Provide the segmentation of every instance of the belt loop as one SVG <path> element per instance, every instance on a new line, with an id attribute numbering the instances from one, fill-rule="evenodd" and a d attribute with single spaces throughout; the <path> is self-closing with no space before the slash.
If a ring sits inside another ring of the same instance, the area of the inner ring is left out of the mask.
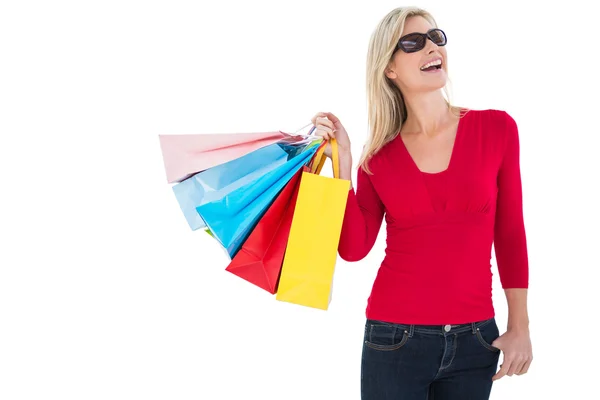
<path id="1" fill-rule="evenodd" d="M 472 333 L 475 334 L 476 334 L 476 323 L 474 322 L 471 323 Z"/>
<path id="2" fill-rule="evenodd" d="M 412 337 L 414 333 L 414 329 L 415 325 L 413 324 L 412 323 L 409 327 L 409 338 L 411 338 Z"/>

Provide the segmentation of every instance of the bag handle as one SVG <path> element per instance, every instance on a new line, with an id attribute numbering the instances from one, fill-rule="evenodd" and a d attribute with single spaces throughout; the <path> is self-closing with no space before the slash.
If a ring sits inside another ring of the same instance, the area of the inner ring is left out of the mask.
<path id="1" fill-rule="evenodd" d="M 313 156 L 308 166 L 310 168 L 310 172 L 316 174 L 320 174 L 325 161 L 324 153 L 327 142 L 323 141 L 319 146 L 317 150 Z"/>
<path id="2" fill-rule="evenodd" d="M 335 138 L 332 138 L 330 142 L 331 142 L 332 150 L 332 154 L 333 174 L 335 179 L 339 179 L 340 178 L 340 174 L 339 170 L 340 168 L 339 155 L 339 151 L 337 142 Z"/>
<path id="3" fill-rule="evenodd" d="M 332 158 L 333 174 L 335 179 L 339 179 L 339 151 L 337 142 L 335 138 L 333 138 L 329 141 L 324 141 L 319 147 L 309 165 L 311 172 L 319 175 L 321 171 L 326 160 L 324 153 L 327 144 L 330 143 L 332 148 Z"/>
<path id="4" fill-rule="evenodd" d="M 293 134 L 294 135 L 296 135 L 301 131 L 314 124 L 311 122 L 295 131 Z M 314 126 L 313 126 L 307 135 L 307 136 L 312 135 L 313 131 L 317 128 Z"/>

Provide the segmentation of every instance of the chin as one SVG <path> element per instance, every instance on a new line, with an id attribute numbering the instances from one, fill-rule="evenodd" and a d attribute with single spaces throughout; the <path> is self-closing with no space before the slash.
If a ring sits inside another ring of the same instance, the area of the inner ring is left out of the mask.
<path id="1" fill-rule="evenodd" d="M 428 75 L 425 75 L 422 73 L 418 75 L 413 75 L 406 78 L 407 85 L 404 85 L 403 88 L 407 93 L 410 92 L 414 93 L 421 92 L 431 92 L 436 91 L 445 87 L 447 83 L 447 76 L 445 70 L 442 70 L 436 73 Z"/>
<path id="2" fill-rule="evenodd" d="M 436 76 L 422 77 L 420 87 L 423 89 L 433 91 L 431 90 L 436 90 L 441 89 L 445 87 L 447 83 L 447 77 L 445 72 L 441 72 Z"/>

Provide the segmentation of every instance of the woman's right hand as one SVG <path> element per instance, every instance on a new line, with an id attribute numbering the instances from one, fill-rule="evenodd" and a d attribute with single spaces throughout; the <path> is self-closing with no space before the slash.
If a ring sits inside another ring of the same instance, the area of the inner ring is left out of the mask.
<path id="1" fill-rule="evenodd" d="M 329 112 L 318 112 L 311 120 L 313 124 L 316 128 L 314 134 L 328 140 L 335 138 L 338 145 L 339 156 L 341 159 L 346 158 L 351 158 L 351 145 L 349 137 L 344 127 L 336 116 Z M 327 144 L 324 154 L 331 159 L 332 154 L 331 144 Z"/>

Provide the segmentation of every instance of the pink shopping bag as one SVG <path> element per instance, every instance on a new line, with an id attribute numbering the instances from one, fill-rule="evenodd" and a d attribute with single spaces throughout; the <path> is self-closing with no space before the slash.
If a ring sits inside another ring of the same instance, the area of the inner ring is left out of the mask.
<path id="1" fill-rule="evenodd" d="M 159 135 L 161 149 L 168 183 L 180 182 L 201 171 L 231 161 L 268 145 L 284 140 L 289 141 L 299 140 L 295 136 L 279 131 L 270 132 L 218 134 L 192 134 L 170 135 Z"/>

